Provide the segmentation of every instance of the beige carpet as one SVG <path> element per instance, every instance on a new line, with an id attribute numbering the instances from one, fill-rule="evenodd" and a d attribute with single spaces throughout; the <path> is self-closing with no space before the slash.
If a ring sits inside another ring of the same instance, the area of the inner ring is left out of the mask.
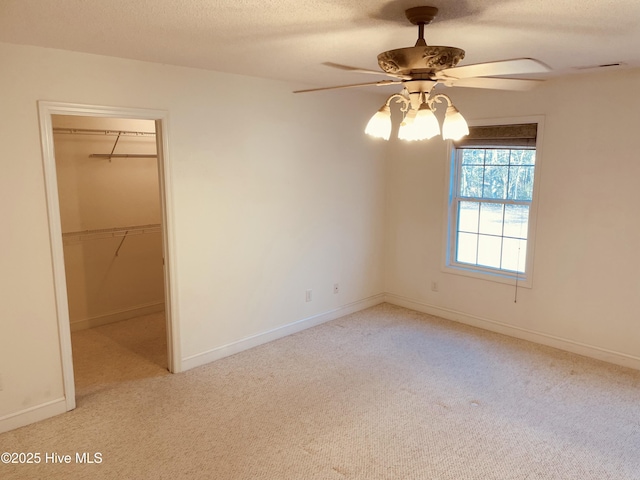
<path id="1" fill-rule="evenodd" d="M 156 313 L 94 328 L 72 332 L 72 345 L 77 405 L 81 405 L 86 397 L 111 387 L 115 383 L 171 374 L 167 371 L 167 350 L 165 318 L 163 313 Z"/>
<path id="2" fill-rule="evenodd" d="M 141 370 L 125 362 L 122 383 L 107 375 L 104 383 L 88 381 L 74 411 L 0 436 L 0 451 L 76 453 L 102 453 L 102 464 L 40 465 L 0 465 L 0 479 L 64 478 L 157 479 L 448 479 L 536 479 L 617 480 L 640 479 L 640 373 L 384 304 L 181 374 L 164 374 L 161 364 L 143 360 Z M 120 353 L 138 356 L 145 349 L 132 340 Z"/>

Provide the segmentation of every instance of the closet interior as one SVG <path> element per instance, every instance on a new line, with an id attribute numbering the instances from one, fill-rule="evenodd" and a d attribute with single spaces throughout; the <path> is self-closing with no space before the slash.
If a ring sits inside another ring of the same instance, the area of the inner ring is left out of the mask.
<path id="1" fill-rule="evenodd" d="M 52 119 L 68 303 L 76 382 L 95 383 L 93 379 L 81 379 L 92 372 L 103 377 L 110 367 L 105 358 L 98 358 L 100 352 L 108 354 L 111 362 L 135 362 L 138 357 L 166 368 L 167 363 L 164 303 L 163 233 L 160 188 L 155 125 L 155 121 L 96 117 L 54 115 Z M 78 345 L 81 341 L 90 345 Z"/>

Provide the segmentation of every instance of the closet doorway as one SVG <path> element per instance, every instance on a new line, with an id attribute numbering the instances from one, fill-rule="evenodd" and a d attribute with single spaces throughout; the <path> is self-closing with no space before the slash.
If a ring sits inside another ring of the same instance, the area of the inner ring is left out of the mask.
<path id="1" fill-rule="evenodd" d="M 131 111 L 44 103 L 40 105 L 56 292 L 67 409 L 74 409 L 76 398 L 94 393 L 114 383 L 165 374 L 169 371 L 177 371 L 174 326 L 172 321 L 167 212 L 166 159 L 163 155 L 162 118 L 145 110 L 142 117 Z"/>

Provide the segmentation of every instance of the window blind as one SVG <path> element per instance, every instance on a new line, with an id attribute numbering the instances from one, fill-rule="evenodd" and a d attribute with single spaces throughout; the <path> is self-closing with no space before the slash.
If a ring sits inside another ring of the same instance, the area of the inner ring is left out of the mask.
<path id="1" fill-rule="evenodd" d="M 530 123 L 526 124 L 497 125 L 483 126 L 469 126 L 469 135 L 459 140 L 454 142 L 455 148 L 495 147 L 510 147 L 535 148 L 536 144 L 537 130 L 537 123 Z"/>

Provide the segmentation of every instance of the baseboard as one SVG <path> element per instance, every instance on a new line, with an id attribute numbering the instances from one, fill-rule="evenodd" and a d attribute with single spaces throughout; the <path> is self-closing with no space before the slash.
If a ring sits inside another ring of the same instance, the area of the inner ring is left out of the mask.
<path id="1" fill-rule="evenodd" d="M 164 310 L 165 306 L 164 302 L 156 302 L 137 306 L 85 319 L 73 320 L 70 323 L 70 328 L 72 332 L 85 329 L 97 327 L 103 325 L 141 316 L 160 312 Z"/>
<path id="2" fill-rule="evenodd" d="M 453 310 L 424 303 L 394 294 L 387 293 L 384 297 L 386 302 L 414 310 L 502 334 L 585 356 L 622 366 L 640 370 L 640 357 L 617 352 L 551 335 L 522 328 Z"/>
<path id="3" fill-rule="evenodd" d="M 6 432 L 18 428 L 67 412 L 67 407 L 65 397 L 55 400 L 1 417 L 0 418 L 0 433 Z"/>
<path id="4" fill-rule="evenodd" d="M 199 354 L 193 355 L 182 359 L 182 372 L 240 352 L 271 341 L 278 339 L 341 317 L 379 304 L 384 302 L 384 294 L 379 294 L 374 296 L 363 299 L 326 312 L 302 319 L 289 324 L 218 347 Z"/>

